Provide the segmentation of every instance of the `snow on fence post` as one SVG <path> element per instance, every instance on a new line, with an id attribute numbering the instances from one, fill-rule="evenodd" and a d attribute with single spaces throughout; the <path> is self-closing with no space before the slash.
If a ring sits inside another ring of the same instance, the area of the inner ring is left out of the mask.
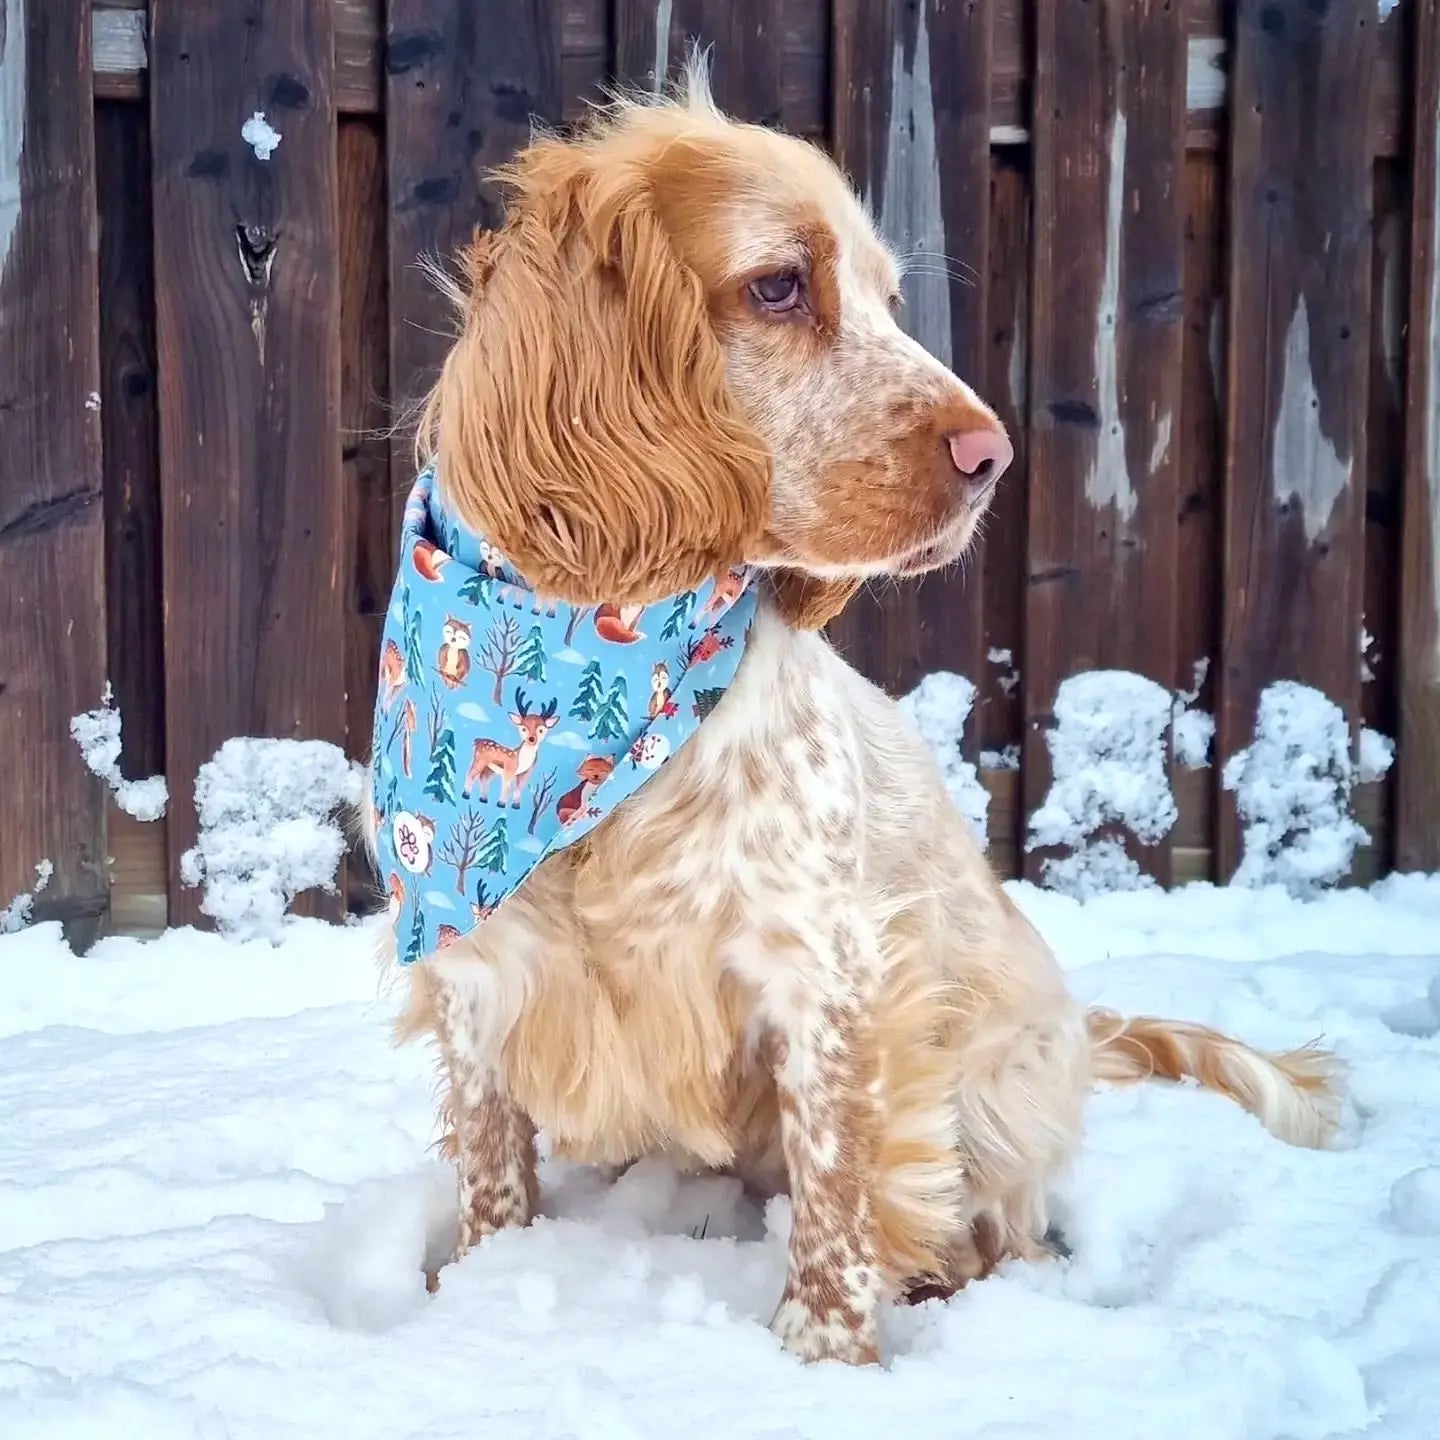
<path id="1" fill-rule="evenodd" d="M 1371 838 L 1351 815 L 1352 792 L 1356 781 L 1378 779 L 1389 766 L 1393 748 L 1374 731 L 1361 731 L 1359 769 L 1352 760 L 1351 730 L 1344 712 L 1318 690 L 1287 680 L 1268 685 L 1260 697 L 1252 743 L 1231 756 L 1221 773 L 1224 790 L 1235 793 L 1244 849 L 1232 883 L 1253 886 L 1279 883 L 1300 898 L 1341 882 L 1350 872 L 1356 848 Z"/>
<path id="2" fill-rule="evenodd" d="M 1053 779 L 1042 804 L 1031 814 L 1025 847 L 1042 882 L 1080 900 L 1108 890 L 1134 889 L 1154 885 L 1156 879 L 1127 852 L 1126 837 L 1151 847 L 1161 843 L 1172 830 L 1177 814 L 1168 776 L 1169 731 L 1175 704 L 1171 691 L 1142 676 L 1122 671 L 1095 671 L 1065 679 L 1055 699 L 1055 724 L 1045 733 Z"/>
<path id="3" fill-rule="evenodd" d="M 0 730 L 0 909 L 24 895 L 31 920 L 60 919 L 73 945 L 86 947 L 109 913 L 105 788 L 90 775 L 67 730 L 71 716 L 95 703 L 106 682 L 106 643 L 99 380 L 94 144 L 89 0 L 0 0 Z"/>

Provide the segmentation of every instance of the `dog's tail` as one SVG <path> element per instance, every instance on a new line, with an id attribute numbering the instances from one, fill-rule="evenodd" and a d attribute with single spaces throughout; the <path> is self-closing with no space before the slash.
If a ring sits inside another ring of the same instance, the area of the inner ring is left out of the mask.
<path id="1" fill-rule="evenodd" d="M 1307 1048 L 1276 1054 L 1261 1052 L 1216 1031 L 1190 1023 L 1146 1017 L 1127 1019 L 1108 1009 L 1091 1008 L 1087 1015 L 1095 1079 L 1121 1085 L 1157 1078 L 1177 1082 L 1189 1077 L 1205 1088 L 1227 1096 L 1256 1117 L 1274 1135 L 1289 1144 L 1322 1149 L 1338 1129 L 1341 1111 L 1338 1062 L 1328 1052 Z"/>

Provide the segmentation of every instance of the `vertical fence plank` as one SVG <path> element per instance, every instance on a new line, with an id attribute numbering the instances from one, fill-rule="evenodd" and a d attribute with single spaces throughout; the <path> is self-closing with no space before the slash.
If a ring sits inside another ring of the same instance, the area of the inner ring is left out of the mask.
<path id="1" fill-rule="evenodd" d="M 389 367 L 394 404 L 400 416 L 416 404 L 434 380 L 455 329 L 447 301 L 420 266 L 426 256 L 448 265 L 457 249 L 470 240 L 476 228 L 495 229 L 503 219 L 503 198 L 487 174 L 528 142 L 532 119 L 553 126 L 562 121 L 561 6 L 553 0 L 494 0 L 482 7 L 445 0 L 389 0 L 386 39 L 386 118 L 389 233 Z M 412 429 L 403 423 L 396 428 L 391 457 L 392 489 L 400 506 L 412 471 Z"/>
<path id="2" fill-rule="evenodd" d="M 1224 543 L 1224 592 L 1216 780 L 1226 759 L 1251 742 L 1259 694 L 1273 679 L 1290 678 L 1318 687 L 1353 719 L 1358 712 L 1364 514 L 1363 499 L 1366 386 L 1368 363 L 1371 194 L 1371 95 L 1374 79 L 1376 14 L 1373 0 L 1332 0 L 1327 7 L 1238 0 L 1232 75 L 1229 213 L 1227 438 Z M 1217 870 L 1227 880 L 1240 856 L 1235 796 L 1222 788 L 1218 793 Z"/>
<path id="3" fill-rule="evenodd" d="M 1381 158 L 1374 163 L 1373 231 L 1366 429 L 1364 580 L 1362 617 L 1366 638 L 1362 657 L 1360 719 L 1391 738 L 1396 734 L 1401 530 L 1406 425 L 1404 393 L 1406 322 L 1406 263 L 1410 209 L 1408 166 Z"/>
<path id="4" fill-rule="evenodd" d="M 109 674 L 123 722 L 122 768 L 127 776 L 137 778 L 164 772 L 164 675 L 160 496 L 156 425 L 156 379 L 150 153 L 145 107 L 127 102 L 103 102 L 95 107 L 99 235 L 100 385 L 103 456 Z"/>
<path id="5" fill-rule="evenodd" d="M 197 769 L 230 736 L 254 734 L 344 742 L 345 643 L 341 551 L 343 501 L 338 440 L 339 318 L 333 43 L 330 0 L 293 0 L 285 6 L 194 5 L 182 0 L 153 0 L 150 68 L 165 582 L 166 738 L 172 801 L 169 814 L 171 922 L 199 922 L 199 893 L 180 884 L 178 861 L 196 834 L 193 790 Z M 242 127 L 258 112 L 281 138 L 271 154 L 242 138 Z M 309 912 L 338 915 L 339 897 L 317 897 Z"/>
<path id="6" fill-rule="evenodd" d="M 1176 640 L 1174 689 L 1194 696 L 1192 704 L 1213 716 L 1218 647 L 1221 483 L 1223 447 L 1224 327 L 1224 189 L 1222 169 L 1213 151 L 1188 154 L 1185 167 L 1184 328 L 1179 462 Z M 1179 815 L 1172 838 L 1172 883 L 1210 879 L 1212 874 L 1213 799 L 1207 774 L 1187 771 L 1177 759 L 1171 774 Z"/>
<path id="7" fill-rule="evenodd" d="M 1413 55 L 1415 92 L 1410 296 L 1407 377 L 1408 410 L 1404 485 L 1400 635 L 1400 714 L 1395 832 L 1397 869 L 1440 870 L 1440 10 L 1432 3 L 1414 7 Z"/>
<path id="8" fill-rule="evenodd" d="M 998 487 L 976 554 L 983 585 L 984 648 L 983 675 L 973 676 L 980 697 L 979 742 L 988 751 L 1018 753 L 1023 731 L 1022 691 L 1018 678 L 1023 675 L 1027 499 L 1029 474 L 1028 437 L 1028 377 L 1030 213 L 1028 172 L 1023 151 L 1010 147 L 996 152 L 993 162 L 988 310 L 989 357 L 984 395 L 1009 430 L 1016 450 L 1013 465 Z"/>
<path id="9" fill-rule="evenodd" d="M 0 906 L 35 887 L 40 863 L 51 862 L 54 876 L 33 902 L 33 919 L 61 919 L 73 944 L 87 946 L 107 913 L 105 792 L 88 773 L 68 732 L 69 717 L 98 704 L 106 676 L 94 156 L 89 4 L 82 0 L 3 0 L 0 36 L 0 458 L 0 724 L 7 739 L 0 747 Z"/>
<path id="10" fill-rule="evenodd" d="M 949 4 L 942 0 L 836 0 L 834 15 L 834 151 L 879 223 L 883 235 L 906 262 L 904 323 L 911 334 L 978 391 L 986 389 L 991 165 L 989 131 L 993 3 Z M 862 595 L 834 628 L 835 638 L 861 667 L 893 692 L 909 689 L 928 670 L 960 671 L 978 685 L 984 673 L 982 548 L 969 556 L 965 578 L 940 574 L 877 597 Z M 979 717 L 966 730 L 966 748 L 972 759 L 979 752 Z"/>
<path id="11" fill-rule="evenodd" d="M 1067 0 L 1038 0 L 1034 104 L 1034 227 L 1031 320 L 1031 470 L 1026 654 L 1023 680 L 1027 714 L 1023 782 L 1027 815 L 1042 801 L 1051 780 L 1045 737 L 1059 685 L 1068 675 L 1096 668 L 1131 669 L 1170 687 L 1175 675 L 1175 589 L 1182 342 L 1183 194 L 1186 46 L 1183 12 L 1165 0 L 1105 0 L 1086 6 Z M 1131 852 L 1146 871 L 1166 881 L 1171 861 L 1169 840 Z M 1027 856 L 1027 871 L 1034 875 L 1042 855 Z"/>
<path id="12" fill-rule="evenodd" d="M 629 84 L 654 91 L 675 75 L 686 59 L 692 40 L 713 48 L 712 81 L 715 98 L 723 111 L 742 119 L 775 127 L 782 119 L 783 32 L 781 7 L 777 0 L 615 0 L 616 71 Z"/>
<path id="13" fill-rule="evenodd" d="M 351 117 L 341 121 L 338 138 L 338 184 L 340 231 L 341 395 L 341 454 L 346 509 L 345 544 L 350 573 L 347 609 L 347 750 L 353 756 L 363 756 L 369 746 L 379 640 L 394 569 L 396 537 L 394 532 L 388 430 L 388 331 L 384 139 L 380 128 L 368 117 Z"/>

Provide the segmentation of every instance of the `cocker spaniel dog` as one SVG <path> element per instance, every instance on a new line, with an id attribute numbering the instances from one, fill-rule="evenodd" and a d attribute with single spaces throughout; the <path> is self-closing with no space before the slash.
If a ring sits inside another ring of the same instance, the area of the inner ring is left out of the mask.
<path id="1" fill-rule="evenodd" d="M 459 1253 L 537 1213 L 537 1129 L 561 1157 L 613 1167 L 659 1153 L 792 1199 L 789 1263 L 772 1330 L 803 1360 L 877 1361 L 886 1300 L 956 1288 L 1008 1258 L 1046 1254 L 1046 1187 L 1078 1148 L 1085 1102 L 1095 1083 L 1190 1077 L 1231 1096 L 1287 1142 L 1321 1145 L 1337 1118 L 1329 1062 L 1314 1050 L 1270 1057 L 1199 1026 L 1085 1010 L 1071 998 L 1052 953 L 993 878 L 924 744 L 892 701 L 847 666 L 817 632 L 871 576 L 915 576 L 960 558 L 1013 451 L 1000 422 L 973 390 L 901 330 L 898 265 L 834 164 L 810 144 L 722 117 L 695 66 L 678 95 L 607 105 L 577 137 L 538 137 L 508 169 L 509 218 L 465 253 L 461 329 L 423 416 L 421 446 L 447 516 L 426 539 L 427 492 L 411 501 L 416 537 L 383 670 L 377 747 L 402 734 L 403 766 L 372 761 L 369 825 L 384 874 L 392 822 L 400 859 L 389 885 L 408 994 L 399 1034 L 434 1037 L 443 1061 L 445 1144 L 459 1171 Z M 648 700 L 610 682 L 601 659 L 571 701 L 546 691 L 564 665 L 541 630 L 569 616 L 609 656 L 669 616 L 681 659 L 646 664 Z M 422 586 L 443 577 L 461 530 L 483 538 L 475 575 L 536 599 L 471 591 L 467 616 L 446 613 L 438 663 L 424 672 L 444 722 L 396 698 L 408 675 L 418 686 Z M 470 715 L 490 714 L 501 729 L 451 747 L 452 687 L 484 671 Z M 462 814 L 458 826 L 382 803 L 402 773 Z M 457 923 L 408 922 L 442 853 Z M 673 671 L 723 647 L 734 674 L 682 697 Z M 537 844 L 510 891 L 492 877 L 554 809 L 558 838 Z M 676 743 L 646 735 L 650 724 L 694 714 Z M 558 804 L 539 786 L 542 767 L 577 785 Z M 587 735 L 635 745 L 589 757 Z M 727 638 L 708 626 L 724 613 L 744 615 Z"/>

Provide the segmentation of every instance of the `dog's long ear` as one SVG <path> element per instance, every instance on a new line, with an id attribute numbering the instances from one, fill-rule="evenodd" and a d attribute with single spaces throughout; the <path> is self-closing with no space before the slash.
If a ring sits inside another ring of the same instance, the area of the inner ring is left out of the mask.
<path id="1" fill-rule="evenodd" d="M 779 570 L 770 574 L 769 579 L 778 612 L 783 620 L 794 629 L 820 630 L 841 613 L 863 582 L 859 580 L 815 578 L 793 570 Z"/>
<path id="2" fill-rule="evenodd" d="M 702 283 L 676 256 L 652 205 L 644 175 L 637 167 L 599 166 L 583 145 L 541 139 L 524 152 L 507 176 L 516 194 L 506 226 L 477 250 L 463 332 L 446 362 L 421 427 L 439 455 L 441 487 L 463 518 L 497 544 L 536 590 L 573 603 L 649 601 L 687 589 L 749 557 L 765 523 L 770 474 L 769 454 L 731 402 Z"/>

